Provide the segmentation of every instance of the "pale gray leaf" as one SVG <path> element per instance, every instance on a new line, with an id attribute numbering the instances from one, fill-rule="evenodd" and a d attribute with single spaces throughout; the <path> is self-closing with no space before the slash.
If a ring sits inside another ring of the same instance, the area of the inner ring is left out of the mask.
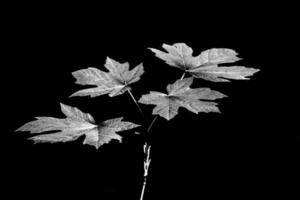
<path id="1" fill-rule="evenodd" d="M 192 70 L 189 71 L 194 77 L 203 79 L 215 82 L 226 82 L 230 81 L 226 79 L 245 80 L 246 80 L 255 73 L 259 71 L 259 69 L 252 68 L 248 68 L 241 66 L 221 67 L 215 66 L 217 65 L 211 65 L 213 66 L 202 67 Z"/>
<path id="2" fill-rule="evenodd" d="M 209 49 L 202 52 L 201 53 L 198 57 L 198 62 L 196 66 L 194 66 L 194 68 L 196 67 L 208 65 L 215 65 L 219 64 L 236 62 L 237 61 L 242 59 L 237 57 L 237 53 L 234 50 L 225 48 L 211 48 L 213 49 Z"/>
<path id="3" fill-rule="evenodd" d="M 109 143 L 112 139 L 116 140 L 120 142 L 122 142 L 122 137 L 120 135 L 116 134 L 116 130 L 109 128 L 100 128 L 99 131 L 98 142 L 96 147 L 97 149 L 104 144 L 105 144 Z"/>
<path id="4" fill-rule="evenodd" d="M 183 79 L 186 81 L 182 81 L 181 79 L 178 79 L 175 83 L 171 84 L 170 83 L 167 87 L 167 92 L 171 95 L 175 95 L 182 92 L 187 90 L 188 86 L 189 88 L 193 82 L 193 78 L 185 78 L 187 79 Z"/>
<path id="5" fill-rule="evenodd" d="M 217 103 L 213 102 L 209 102 L 196 100 L 184 100 L 184 98 L 181 102 L 182 106 L 189 110 L 190 111 L 197 114 L 197 113 L 202 112 L 208 113 L 209 112 L 220 112 L 217 106 Z"/>
<path id="6" fill-rule="evenodd" d="M 170 120 L 175 117 L 178 113 L 178 108 L 179 110 L 180 105 L 177 99 L 173 99 L 169 98 L 167 102 L 163 103 L 165 101 L 163 101 L 154 108 L 152 114 L 154 115 L 158 115 L 168 120 Z"/>
<path id="7" fill-rule="evenodd" d="M 31 133 L 39 133 L 51 131 L 64 131 L 69 130 L 77 132 L 88 129 L 96 127 L 96 125 L 92 124 L 92 123 L 74 119 L 75 118 L 66 118 L 62 119 L 49 117 L 36 117 L 36 120 L 25 124 L 16 130 L 17 131 L 28 131 Z"/>
<path id="8" fill-rule="evenodd" d="M 129 70 L 129 64 L 128 62 L 122 63 L 116 61 L 108 57 L 107 56 L 106 62 L 104 66 L 105 66 L 105 68 L 109 70 L 109 74 L 113 77 L 121 82 L 126 82 L 126 77 L 127 79 L 128 74 L 127 74 Z"/>
<path id="9" fill-rule="evenodd" d="M 15 131 L 28 131 L 33 134 L 45 132 L 49 132 L 50 131 L 55 133 L 35 136 L 31 138 L 33 140 L 37 142 L 64 142 L 71 141 L 76 139 L 80 136 L 97 127 L 93 122 L 94 120 L 92 116 L 83 112 L 76 108 L 60 103 L 61 111 L 65 114 L 67 118 L 59 119 L 61 118 L 45 117 L 36 117 L 36 120 L 27 123 L 22 126 Z"/>
<path id="10" fill-rule="evenodd" d="M 123 85 L 106 86 L 102 85 L 103 86 L 100 86 L 92 88 L 80 90 L 71 95 L 70 97 L 79 96 L 86 96 L 95 97 L 107 94 L 111 97 L 114 97 L 122 94 L 126 92 L 130 87 L 126 87 Z"/>
<path id="11" fill-rule="evenodd" d="M 192 84 L 193 78 L 186 78 L 182 80 L 178 80 L 174 83 L 167 86 L 167 94 L 152 91 L 148 94 L 144 95 L 140 98 L 139 102 L 145 104 L 151 104 L 156 105 L 152 113 L 154 115 L 158 115 L 168 120 L 174 118 L 178 113 L 178 108 L 183 107 L 194 113 L 205 112 L 220 112 L 217 107 L 217 103 L 209 101 L 207 100 L 213 100 L 221 98 L 226 97 L 226 95 L 208 88 L 190 88 L 191 84 Z"/>
<path id="12" fill-rule="evenodd" d="M 141 63 L 130 71 L 128 72 L 128 76 L 126 77 L 127 81 L 126 79 L 128 85 L 136 82 L 139 81 L 141 76 L 144 72 L 143 64 Z"/>
<path id="13" fill-rule="evenodd" d="M 29 139 L 33 140 L 38 143 L 46 142 L 51 143 L 62 142 L 66 142 L 75 140 L 81 136 L 85 134 L 84 144 L 88 144 L 98 148 L 103 144 L 107 143 L 114 139 L 121 141 L 121 137 L 115 132 L 123 131 L 135 128 L 139 126 L 139 125 L 126 121 L 122 121 L 123 117 L 107 120 L 97 125 L 94 124 L 94 120 L 92 116 L 88 114 L 84 113 L 78 109 L 61 103 L 61 110 L 67 117 L 62 119 L 50 117 L 36 117 L 36 120 L 27 123 L 22 126 L 15 131 L 28 131 L 34 134 L 40 133 L 47 132 L 51 131 L 51 133 L 46 133 L 39 135 L 34 136 Z"/>
<path id="14" fill-rule="evenodd" d="M 28 138 L 38 143 L 49 143 L 66 142 L 73 141 L 79 138 L 79 137 L 84 134 L 78 134 L 78 132 L 72 131 L 65 131 L 61 132 L 58 132 L 50 134 L 44 134 L 35 136 Z M 91 130 L 93 130 L 92 128 Z"/>
<path id="15" fill-rule="evenodd" d="M 61 110 L 65 115 L 66 117 L 73 118 L 80 120 L 87 121 L 91 123 L 95 123 L 95 121 L 93 117 L 88 113 L 84 113 L 78 109 L 79 108 L 69 106 L 62 103 L 60 103 L 61 109 Z"/>
<path id="16" fill-rule="evenodd" d="M 140 80 L 140 76 L 144 73 L 143 65 L 141 64 L 137 66 L 130 71 L 128 63 L 120 63 L 108 57 L 106 58 L 105 68 L 109 70 L 106 72 L 102 71 L 96 68 L 91 68 L 83 69 L 73 72 L 72 75 L 77 79 L 75 83 L 82 85 L 93 85 L 97 87 L 80 90 L 71 95 L 71 97 L 76 96 L 89 96 L 94 97 L 103 95 L 107 94 L 111 97 L 117 96 L 122 94 L 130 89 L 129 85 Z"/>
<path id="17" fill-rule="evenodd" d="M 109 74 L 102 71 L 96 68 L 90 67 L 86 69 L 84 69 L 78 70 L 74 72 L 72 72 L 72 74 L 76 79 L 76 84 L 85 85 L 97 85 L 106 84 L 110 85 L 117 82 L 113 81 L 115 80 L 112 80 Z"/>
<path id="18" fill-rule="evenodd" d="M 196 89 L 192 89 L 186 90 L 177 95 L 179 97 L 183 99 L 185 98 L 192 99 L 197 99 L 214 100 L 220 98 L 222 98 L 227 97 L 227 96 L 217 91 L 212 90 L 209 88 L 194 88 Z"/>
<path id="19" fill-rule="evenodd" d="M 144 95 L 140 98 L 139 102 L 145 104 L 157 104 L 161 102 L 161 101 L 166 99 L 167 94 L 162 93 L 160 92 L 150 91 L 150 93 L 146 95 Z"/>
<path id="20" fill-rule="evenodd" d="M 196 65 L 197 65 L 197 58 L 192 56 L 193 52 L 193 50 L 184 43 L 176 43 L 172 45 L 164 44 L 162 46 L 167 52 L 168 53 L 153 48 L 149 48 L 157 57 L 163 60 L 168 64 L 171 66 L 177 67 L 183 70 L 186 70 L 192 68 Z"/>
<path id="21" fill-rule="evenodd" d="M 90 132 L 85 139 L 84 144 L 94 145 L 97 149 L 102 145 L 108 143 L 113 139 L 117 140 L 121 142 L 122 137 L 115 132 L 117 132 L 129 130 L 137 127 L 140 126 L 131 122 L 123 121 L 122 122 L 123 117 L 119 117 L 121 118 L 116 118 L 108 120 L 105 121 L 99 124 L 98 128 L 98 132 Z"/>
<path id="22" fill-rule="evenodd" d="M 225 48 L 214 48 L 203 51 L 198 56 L 194 57 L 193 55 L 193 50 L 184 43 L 176 43 L 172 45 L 163 44 L 163 48 L 168 52 L 164 52 L 156 49 L 150 48 L 151 51 L 154 52 L 157 57 L 163 60 L 168 64 L 175 67 L 179 68 L 193 75 L 193 77 L 215 82 L 229 82 L 228 78 L 229 79 L 242 80 L 250 79 L 248 77 L 259 71 L 258 69 L 242 67 L 239 66 L 219 67 L 219 64 L 233 63 L 242 59 L 237 56 L 237 52 L 231 49 Z"/>

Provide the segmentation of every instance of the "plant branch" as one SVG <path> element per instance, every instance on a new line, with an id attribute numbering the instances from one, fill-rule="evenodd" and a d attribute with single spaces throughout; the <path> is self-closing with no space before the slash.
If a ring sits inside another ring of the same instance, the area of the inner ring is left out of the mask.
<path id="1" fill-rule="evenodd" d="M 147 182 L 148 171 L 149 167 L 151 161 L 150 156 L 151 145 L 148 145 L 147 141 L 146 141 L 143 147 L 144 153 L 144 176 L 143 185 L 141 193 L 140 200 L 143 200 L 145 190 Z M 152 121 L 147 129 L 146 133 L 149 133 L 154 124 L 158 117 L 158 115 L 156 115 L 153 119 Z M 180 79 L 183 80 L 186 74 L 185 72 L 184 72 Z M 134 99 L 133 95 L 129 92 L 133 98 Z"/>
<path id="2" fill-rule="evenodd" d="M 138 103 L 133 95 L 130 90 L 127 90 L 127 91 L 132 99 L 136 105 L 141 115 L 144 117 L 144 116 L 143 112 Z"/>
<path id="3" fill-rule="evenodd" d="M 148 145 L 147 142 L 146 142 L 143 147 L 145 157 L 144 160 L 144 175 L 143 186 L 140 198 L 140 200 L 143 200 L 144 193 L 147 181 L 148 172 L 149 166 L 151 161 L 150 156 L 151 145 Z"/>
<path id="4" fill-rule="evenodd" d="M 151 145 L 148 145 L 147 141 L 146 141 L 143 147 L 144 155 L 144 177 L 142 190 L 140 198 L 140 200 L 143 200 L 143 198 L 147 182 L 148 171 L 149 167 L 151 161 L 150 156 Z M 149 133 L 154 124 L 158 117 L 158 115 L 156 115 L 153 119 L 148 128 L 146 133 Z"/>

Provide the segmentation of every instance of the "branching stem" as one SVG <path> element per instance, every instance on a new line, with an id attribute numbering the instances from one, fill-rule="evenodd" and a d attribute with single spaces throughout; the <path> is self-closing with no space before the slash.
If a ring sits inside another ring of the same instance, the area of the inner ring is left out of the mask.
<path id="1" fill-rule="evenodd" d="M 140 198 L 140 200 L 143 200 L 144 193 L 147 182 L 148 171 L 149 167 L 151 161 L 150 156 L 151 145 L 148 145 L 147 141 L 146 141 L 143 147 L 144 155 L 144 175 L 143 186 Z M 149 133 L 151 129 L 153 126 L 153 125 L 158 117 L 158 115 L 156 115 L 153 119 L 148 128 L 146 133 Z"/>
<path id="2" fill-rule="evenodd" d="M 149 166 L 151 161 L 150 156 L 151 145 L 148 145 L 147 142 L 146 142 L 143 147 L 145 157 L 144 158 L 144 175 L 143 186 L 140 198 L 140 200 L 143 200 L 144 193 L 147 181 L 147 178 Z"/>
<path id="3" fill-rule="evenodd" d="M 143 185 L 141 193 L 140 200 L 143 200 L 145 190 L 147 182 L 148 171 L 149 167 L 151 161 L 150 156 L 151 145 L 148 145 L 147 141 L 146 141 L 143 147 L 144 153 L 144 176 Z M 158 117 L 158 115 L 156 115 L 153 119 L 148 128 L 146 132 L 146 134 L 149 133 L 154 124 Z M 186 74 L 185 72 L 184 72 L 180 79 L 183 80 Z M 134 99 L 133 95 L 129 92 L 133 98 Z"/>

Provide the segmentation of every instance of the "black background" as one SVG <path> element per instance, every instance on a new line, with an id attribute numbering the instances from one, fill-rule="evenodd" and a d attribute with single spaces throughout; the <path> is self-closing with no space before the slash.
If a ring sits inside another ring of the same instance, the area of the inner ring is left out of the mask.
<path id="1" fill-rule="evenodd" d="M 138 199 L 141 192 L 143 168 L 143 137 L 129 132 L 120 133 L 124 138 L 121 144 L 115 141 L 101 147 L 98 151 L 90 146 L 82 145 L 83 138 L 71 143 L 59 144 L 35 144 L 28 140 L 29 133 L 14 133 L 15 129 L 37 116 L 64 117 L 60 111 L 59 102 L 78 107 L 81 111 L 91 113 L 98 122 L 111 118 L 124 116 L 126 120 L 138 123 L 144 123 L 140 116 L 136 107 L 128 95 L 124 95 L 113 98 L 102 96 L 96 98 L 82 97 L 67 98 L 69 95 L 83 88 L 75 84 L 71 72 L 77 70 L 93 66 L 102 69 L 107 55 L 120 62 L 129 62 L 132 67 L 142 62 L 146 71 L 141 80 L 133 85 L 133 92 L 137 99 L 151 90 L 164 92 L 167 84 L 172 83 L 182 75 L 182 71 L 168 66 L 152 54 L 147 48 L 152 47 L 160 49 L 163 43 L 171 44 L 179 42 L 183 42 L 192 47 L 196 55 L 209 48 L 230 48 L 236 50 L 243 59 L 238 64 L 261 69 L 248 81 L 233 81 L 229 83 L 212 83 L 196 79 L 192 87 L 208 87 L 226 94 L 230 97 L 218 101 L 222 114 L 208 113 L 193 114 L 182 108 L 179 111 L 179 115 L 170 121 L 160 118 L 155 123 L 148 139 L 152 145 L 152 159 L 148 184 L 144 199 L 193 199 L 223 197 L 237 198 L 261 195 L 265 196 L 276 195 L 282 192 L 280 181 L 286 172 L 280 169 L 284 166 L 282 161 L 284 142 L 281 138 L 284 132 L 277 120 L 283 117 L 279 113 L 282 108 L 275 103 L 280 85 L 277 78 L 279 66 L 269 64 L 275 58 L 280 59 L 280 54 L 271 54 L 270 51 L 279 48 L 280 35 L 271 30 L 276 21 L 269 11 L 262 12 L 263 8 L 247 5 L 229 9 L 218 5 L 218 10 L 196 5 L 179 6 L 175 8 L 159 5 L 121 5 L 117 3 L 113 5 L 101 5 L 93 9 L 80 7 L 74 8 L 69 5 L 64 7 L 43 5 L 37 9 L 27 5 L 26 9 L 20 6 L 7 16 L 9 34 L 5 40 L 9 45 L 6 50 L 8 62 L 2 77 L 5 82 L 4 110 L 6 120 L 3 125 L 9 125 L 4 134 L 6 138 L 1 140 L 2 156 L 2 191 L 11 197 L 33 198 L 50 197 L 54 198 L 67 197 L 71 199 L 76 197 L 104 199 Z M 151 121 L 152 106 L 141 105 L 147 117 L 147 124 Z"/>

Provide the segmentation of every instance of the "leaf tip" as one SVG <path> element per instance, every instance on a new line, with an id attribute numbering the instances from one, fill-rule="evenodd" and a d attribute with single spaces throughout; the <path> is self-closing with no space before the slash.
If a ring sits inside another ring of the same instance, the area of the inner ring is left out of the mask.
<path id="1" fill-rule="evenodd" d="M 80 92 L 76 92 L 72 94 L 68 97 L 70 98 L 80 96 L 79 93 Z"/>
<path id="2" fill-rule="evenodd" d="M 61 108 L 67 107 L 67 105 L 61 102 L 59 102 Z"/>
<path id="3" fill-rule="evenodd" d="M 260 69 L 256 68 L 251 68 L 253 73 L 253 74 L 258 72 L 261 71 Z"/>
<path id="4" fill-rule="evenodd" d="M 115 60 L 108 56 L 106 58 L 106 63 L 111 62 L 112 63 L 117 62 Z"/>
<path id="5" fill-rule="evenodd" d="M 147 49 L 153 52 L 153 54 L 156 49 L 149 47 Z"/>
<path id="6" fill-rule="evenodd" d="M 15 128 L 14 132 L 19 132 L 23 130 L 21 128 L 23 127 L 20 127 L 16 129 Z"/>
<path id="7" fill-rule="evenodd" d="M 26 140 L 34 141 L 33 142 L 34 144 L 41 143 L 43 142 L 40 140 L 39 140 L 34 136 L 35 137 L 31 137 Z"/>
<path id="8" fill-rule="evenodd" d="M 223 93 L 220 93 L 220 97 L 218 98 L 227 98 L 229 96 Z"/>

